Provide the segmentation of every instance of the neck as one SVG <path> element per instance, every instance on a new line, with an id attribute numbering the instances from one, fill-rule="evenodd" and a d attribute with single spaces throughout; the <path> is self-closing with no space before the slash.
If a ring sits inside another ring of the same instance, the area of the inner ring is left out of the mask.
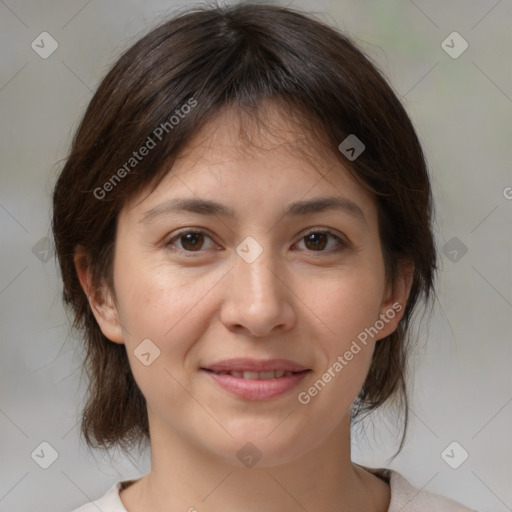
<path id="1" fill-rule="evenodd" d="M 347 417 L 323 444 L 297 458 L 274 465 L 266 465 L 264 456 L 252 467 L 236 466 L 197 446 L 188 444 L 186 440 L 172 432 L 153 423 L 151 431 L 151 448 L 152 464 L 150 473 L 122 492 L 121 499 L 130 512 L 149 510 L 156 512 L 196 511 L 201 512 L 220 510 L 227 512 L 259 512 L 263 510 L 270 512 L 316 510 L 327 512 L 347 512 L 355 510 L 364 510 L 370 512 L 383 512 L 387 510 L 390 498 L 388 484 L 351 463 L 350 454 L 350 422 Z"/>

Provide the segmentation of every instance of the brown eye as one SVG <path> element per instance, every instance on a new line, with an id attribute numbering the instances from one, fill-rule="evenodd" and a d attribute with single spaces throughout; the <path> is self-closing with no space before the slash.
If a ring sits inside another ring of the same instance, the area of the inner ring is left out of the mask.
<path id="1" fill-rule="evenodd" d="M 213 248 L 215 244 L 208 234 L 198 230 L 190 230 L 186 231 L 182 231 L 170 239 L 165 244 L 166 248 L 175 251 L 187 254 L 194 253 L 204 252 L 204 250 Z"/>
<path id="2" fill-rule="evenodd" d="M 195 251 L 200 250 L 204 242 L 204 235 L 201 233 L 195 233 L 191 232 L 180 236 L 179 239 L 182 243 L 181 244 L 183 249 L 189 251 Z"/>
<path id="3" fill-rule="evenodd" d="M 304 243 L 305 251 L 318 252 L 332 253 L 349 247 L 349 244 L 341 238 L 330 231 L 320 230 L 310 231 L 310 232 L 303 236 L 299 244 Z"/>
<path id="4" fill-rule="evenodd" d="M 326 246 L 328 241 L 328 237 L 326 233 L 312 233 L 304 237 L 304 239 L 306 242 L 306 247 L 310 250 L 323 250 Z"/>

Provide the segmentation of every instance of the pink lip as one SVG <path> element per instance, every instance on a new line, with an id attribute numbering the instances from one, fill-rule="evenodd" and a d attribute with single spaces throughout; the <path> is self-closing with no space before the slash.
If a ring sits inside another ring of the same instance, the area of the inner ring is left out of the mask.
<path id="1" fill-rule="evenodd" d="M 309 372 L 309 369 L 289 376 L 271 379 L 259 380 L 253 380 L 240 378 L 225 374 L 221 375 L 205 370 L 200 370 L 205 373 L 224 389 L 238 396 L 247 400 L 267 400 L 273 398 L 282 394 L 296 386 Z"/>
<path id="2" fill-rule="evenodd" d="M 308 369 L 305 367 L 292 361 L 284 359 L 261 360 L 249 359 L 232 359 L 220 361 L 201 368 L 217 372 L 222 371 L 252 371 L 256 372 L 275 371 L 282 370 L 286 371 L 301 372 Z"/>

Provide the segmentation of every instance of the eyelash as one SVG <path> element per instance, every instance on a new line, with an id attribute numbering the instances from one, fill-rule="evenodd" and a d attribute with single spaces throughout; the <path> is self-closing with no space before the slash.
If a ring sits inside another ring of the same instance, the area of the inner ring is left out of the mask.
<path id="1" fill-rule="evenodd" d="M 331 255 L 339 252 L 350 247 L 350 244 L 337 235 L 330 229 L 326 229 L 312 228 L 302 235 L 299 242 L 301 242 L 308 236 L 312 234 L 324 234 L 332 236 L 338 242 L 338 246 L 336 249 L 317 251 L 306 251 L 312 253 L 317 253 Z M 186 228 L 188 229 L 179 232 L 163 244 L 168 249 L 184 254 L 187 257 L 193 257 L 205 251 L 202 250 L 194 251 L 189 251 L 182 249 L 177 249 L 172 247 L 175 242 L 179 240 L 183 236 L 189 234 L 200 234 L 212 239 L 209 233 L 199 228 L 197 229 Z"/>

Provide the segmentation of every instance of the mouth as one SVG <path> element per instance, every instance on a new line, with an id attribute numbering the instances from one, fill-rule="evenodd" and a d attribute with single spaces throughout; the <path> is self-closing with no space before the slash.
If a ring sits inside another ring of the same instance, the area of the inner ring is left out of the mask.
<path id="1" fill-rule="evenodd" d="M 275 373 L 279 373 L 278 377 L 282 377 L 287 372 L 296 373 L 309 369 L 302 365 L 293 361 L 285 359 L 278 359 L 262 360 L 243 358 L 233 358 L 216 362 L 202 368 L 202 369 L 209 370 L 215 373 L 238 373 L 242 374 L 247 373 L 252 373 L 263 374 L 263 378 L 275 378 L 275 375 L 271 375 L 271 372 Z M 247 378 L 256 378 L 254 375 Z M 282 376 L 279 372 L 285 372 Z"/>
<path id="2" fill-rule="evenodd" d="M 264 361 L 241 359 L 219 362 L 200 369 L 202 373 L 206 374 L 213 382 L 231 394 L 246 400 L 268 400 L 284 394 L 294 388 L 312 370 L 289 360 L 277 360 L 279 359 Z"/>
<path id="3" fill-rule="evenodd" d="M 203 370 L 211 372 L 217 375 L 229 375 L 233 377 L 238 378 L 249 380 L 267 380 L 285 377 L 289 377 L 295 374 L 310 371 L 308 370 L 303 370 L 302 372 L 284 371 L 286 370 L 268 371 L 261 372 L 249 371 L 216 371 L 209 369 L 203 369 Z"/>

